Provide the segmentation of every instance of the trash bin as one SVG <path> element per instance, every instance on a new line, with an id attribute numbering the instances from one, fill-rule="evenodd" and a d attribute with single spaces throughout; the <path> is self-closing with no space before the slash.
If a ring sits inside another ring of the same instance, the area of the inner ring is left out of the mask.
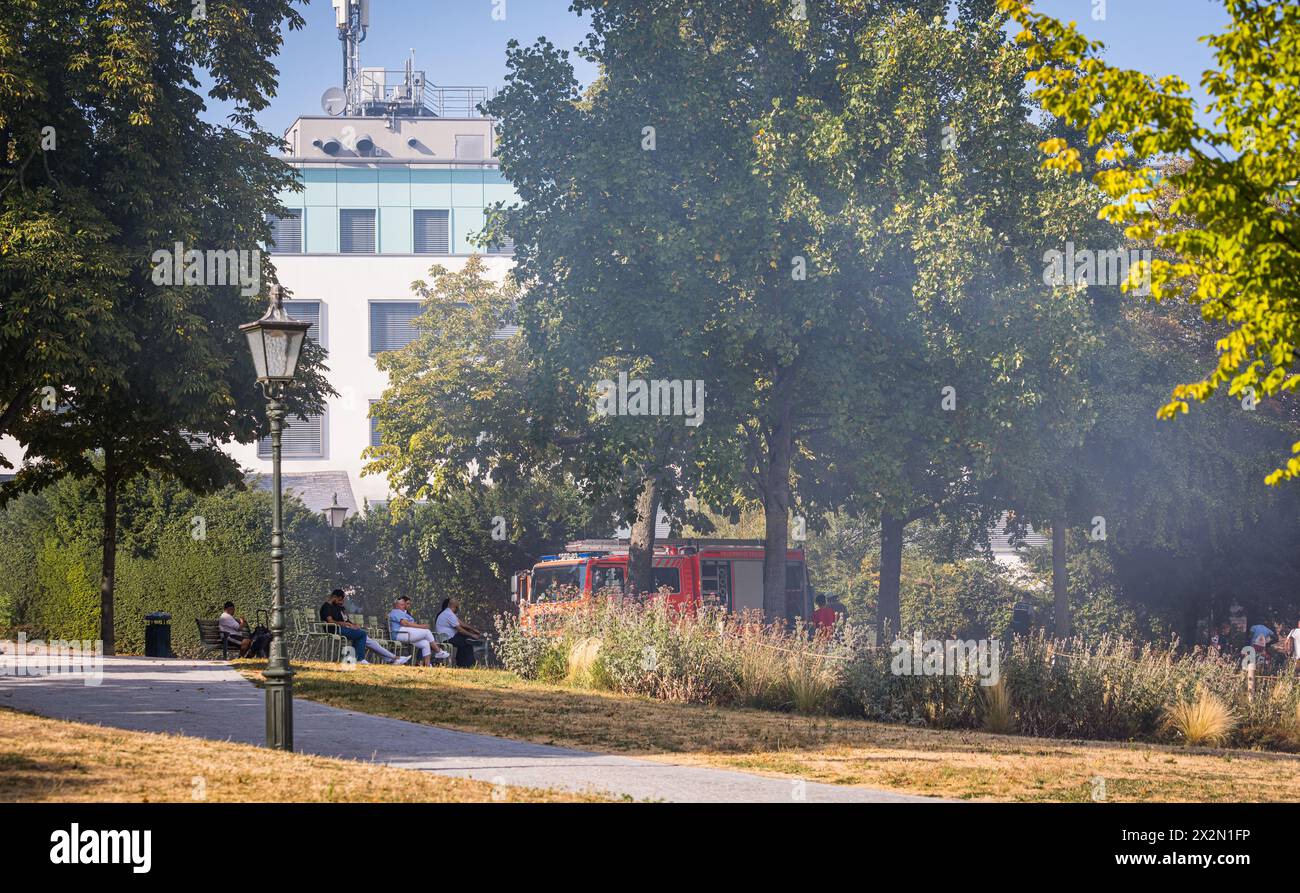
<path id="1" fill-rule="evenodd" d="M 145 653 L 146 657 L 163 658 L 169 658 L 174 657 L 171 650 L 170 639 L 170 626 L 171 614 L 164 612 L 156 612 L 145 615 L 146 626 L 145 633 Z"/>

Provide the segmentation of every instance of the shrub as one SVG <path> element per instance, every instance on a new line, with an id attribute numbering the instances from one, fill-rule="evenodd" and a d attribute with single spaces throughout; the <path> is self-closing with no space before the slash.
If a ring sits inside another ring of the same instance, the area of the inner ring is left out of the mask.
<path id="1" fill-rule="evenodd" d="M 1192 746 L 1203 745 L 1219 745 L 1227 740 L 1236 723 L 1235 716 L 1225 703 L 1207 690 L 1201 689 L 1195 700 L 1181 701 L 1169 706 L 1165 720 L 1169 729 L 1178 734 L 1185 743 Z"/>
<path id="2" fill-rule="evenodd" d="M 600 638 L 588 636 L 578 640 L 571 645 L 568 652 L 565 679 L 568 683 L 584 687 L 596 687 L 593 669 L 597 663 L 602 644 Z"/>
<path id="3" fill-rule="evenodd" d="M 741 704 L 757 708 L 780 708 L 790 701 L 791 697 L 787 687 L 786 662 L 782 653 L 774 648 L 764 646 L 761 627 L 748 626 L 740 628 L 734 649 L 737 669 L 737 696 Z"/>
<path id="4" fill-rule="evenodd" d="M 554 638 L 532 634 L 522 628 L 516 615 L 498 614 L 495 620 L 497 635 L 493 649 L 505 668 L 526 679 L 542 679 L 542 666 L 548 654 L 556 649 L 559 643 Z"/>
<path id="5" fill-rule="evenodd" d="M 1014 731 L 1014 720 L 1009 689 L 1005 678 L 1000 678 L 995 685 L 984 687 L 981 693 L 984 707 L 983 728 L 989 732 L 1003 734 Z"/>
<path id="6" fill-rule="evenodd" d="M 528 633 L 511 616 L 498 618 L 498 653 L 507 667 L 522 676 L 677 701 L 862 716 L 874 720 L 938 727 L 1012 732 L 1041 737 L 1111 740 L 1163 740 L 1174 728 L 1184 740 L 1219 740 L 1236 745 L 1284 750 L 1300 750 L 1300 679 L 1260 677 L 1251 693 L 1236 663 L 1199 652 L 1179 652 L 1176 641 L 1164 648 L 1104 635 L 1091 645 L 1080 640 L 1052 641 L 1042 634 L 1018 639 L 999 651 L 998 684 L 987 687 L 976 674 L 907 675 L 895 672 L 893 650 L 875 647 L 849 622 L 828 639 L 809 637 L 803 629 L 753 623 L 709 607 L 683 613 L 656 599 L 647 604 L 615 597 L 601 597 L 585 612 L 566 617 L 546 635 Z M 1236 719 L 1220 732 L 1200 730 L 1192 720 L 1210 716 L 1215 702 Z"/>

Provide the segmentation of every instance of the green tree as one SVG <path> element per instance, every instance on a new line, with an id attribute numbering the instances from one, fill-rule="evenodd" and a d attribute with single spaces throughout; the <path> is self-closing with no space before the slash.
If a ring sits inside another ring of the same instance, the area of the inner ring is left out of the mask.
<path id="1" fill-rule="evenodd" d="M 434 265 L 429 279 L 413 283 L 424 309 L 415 322 L 418 337 L 401 349 L 381 354 L 377 362 L 390 384 L 372 410 L 382 444 L 368 449 L 366 474 L 384 474 L 397 497 L 394 518 L 385 521 L 412 533 L 385 532 L 383 542 L 407 541 L 430 561 L 439 560 L 435 576 L 441 587 L 463 592 L 472 606 L 487 592 L 498 593 L 511 570 L 530 565 L 543 550 L 561 547 L 568 537 L 606 532 L 617 503 L 600 495 L 602 481 L 584 478 L 582 488 L 575 484 L 574 467 L 608 473 L 608 462 L 566 463 L 554 444 L 558 436 L 585 445 L 573 423 L 586 424 L 586 413 L 576 413 L 573 399 L 557 401 L 552 387 L 568 378 L 541 370 L 523 337 L 500 338 L 501 331 L 517 322 L 519 291 L 512 278 L 498 284 L 487 277 L 482 258 L 474 256 L 456 273 Z M 410 503 L 433 502 L 434 510 Z"/>
<path id="2" fill-rule="evenodd" d="M 1059 174 L 1036 170 L 1033 151 L 1045 134 L 1021 96 L 1027 71 L 1022 53 L 1010 43 L 986 4 L 965 4 L 956 20 L 897 11 L 862 24 L 836 59 L 834 88 L 773 109 L 759 127 L 760 159 L 816 233 L 828 280 L 857 300 L 848 313 L 837 307 L 839 325 L 861 328 L 853 378 L 832 379 L 855 409 L 831 414 L 830 437 L 809 445 L 801 485 L 826 470 L 830 496 L 823 502 L 874 516 L 880 523 L 879 633 L 900 628 L 899 600 L 906 530 L 916 520 L 931 519 L 973 544 L 987 539 L 988 524 L 1010 496 L 991 485 L 1008 467 L 1002 450 L 1039 421 L 1032 414 L 1046 401 L 1076 443 L 1079 396 L 1056 385 L 1063 374 L 1075 376 L 1090 339 L 1089 301 L 1044 285 L 1040 257 L 1093 219 L 1084 191 Z M 1044 513 L 1049 504 L 1036 489 L 1032 502 Z"/>
<path id="3" fill-rule="evenodd" d="M 1151 242 L 1168 253 L 1150 262 L 1152 296 L 1158 300 L 1182 297 L 1199 308 L 1205 319 L 1225 323 L 1227 330 L 1217 342 L 1217 363 L 1197 381 L 1177 385 L 1159 413 L 1166 419 L 1188 411 L 1190 400 L 1205 401 L 1224 385 L 1233 396 L 1273 397 L 1300 388 L 1295 356 L 1300 336 L 1300 233 L 1294 189 L 1300 178 L 1300 160 L 1294 148 L 1300 137 L 1300 56 L 1293 51 L 1300 39 L 1300 7 L 1290 2 L 1223 0 L 1231 20 L 1224 32 L 1203 38 L 1215 50 L 1216 68 L 1203 72 L 1200 82 L 1211 101 L 1199 110 L 1186 83 L 1173 75 L 1159 79 L 1107 64 L 1101 57 L 1103 44 L 1086 39 L 1074 26 L 1037 12 L 1024 0 L 1000 0 L 1000 5 L 1024 27 L 1019 36 L 1035 66 L 1036 97 L 1048 111 L 1082 131 L 1082 142 L 1096 148 L 1094 180 L 1110 200 L 1103 213 L 1136 240 Z M 1079 149 L 1061 136 L 1043 142 L 1049 165 L 1062 170 L 1083 171 Z M 1269 484 L 1300 476 L 1300 443 L 1292 444 L 1293 457 L 1265 477 Z M 1168 208 L 1158 206 L 1162 176 L 1179 196 Z M 1172 155 L 1192 163 L 1161 173 L 1161 162 Z"/>
<path id="4" fill-rule="evenodd" d="M 0 499 L 71 475 L 96 479 L 103 503 L 100 626 L 107 654 L 114 648 L 113 598 L 119 489 L 139 473 L 166 471 L 197 490 L 211 490 L 238 475 L 220 445 L 230 441 L 250 442 L 260 434 L 264 412 L 238 325 L 262 314 L 261 300 L 235 285 L 154 282 L 158 251 L 253 250 L 270 236 L 265 216 L 278 209 L 274 193 L 297 185 L 292 169 L 269 153 L 279 142 L 253 119 L 277 86 L 273 57 L 286 27 L 301 28 L 302 20 L 286 0 L 208 4 L 203 18 L 186 2 L 19 1 L 0 10 L 0 137 L 11 162 L 0 207 L 0 240 L 17 250 L 0 254 L 6 297 L 0 312 L 0 400 L 5 430 L 24 445 L 24 463 Z M 318 411 L 329 389 L 321 374 L 321 350 L 309 349 L 299 387 L 290 392 L 292 412 Z M 202 121 L 203 98 L 194 88 L 202 76 L 210 80 L 209 97 L 234 104 L 229 126 Z M 258 281 L 270 278 L 269 262 L 259 256 Z"/>

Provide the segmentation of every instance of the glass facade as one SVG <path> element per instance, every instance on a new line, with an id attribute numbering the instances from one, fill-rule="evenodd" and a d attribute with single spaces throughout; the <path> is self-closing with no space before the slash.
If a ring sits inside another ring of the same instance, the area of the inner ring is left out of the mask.
<path id="1" fill-rule="evenodd" d="M 428 252 L 427 233 L 416 233 L 416 212 L 445 211 L 447 218 L 446 246 L 452 256 L 488 252 L 470 242 L 484 227 L 487 208 L 497 202 L 511 204 L 518 200 L 513 188 L 496 167 L 448 167 L 414 164 L 364 165 L 327 163 L 304 165 L 300 170 L 304 191 L 279 194 L 280 202 L 301 216 L 301 231 L 296 240 L 307 254 L 338 254 L 346 249 L 357 250 L 355 232 L 341 232 L 340 221 L 353 224 L 357 214 L 339 212 L 374 210 L 374 253 L 404 255 Z M 277 246 L 277 253 L 289 253 L 284 246 Z"/>

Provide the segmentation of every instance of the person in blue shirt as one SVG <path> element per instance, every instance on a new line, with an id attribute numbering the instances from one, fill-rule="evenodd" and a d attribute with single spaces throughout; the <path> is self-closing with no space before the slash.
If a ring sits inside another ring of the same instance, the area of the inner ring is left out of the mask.
<path id="1" fill-rule="evenodd" d="M 445 659 L 450 655 L 439 647 L 434 655 L 435 640 L 433 632 L 428 625 L 418 623 L 409 611 L 410 599 L 404 596 L 395 600 L 393 609 L 388 615 L 391 632 L 395 640 L 412 644 L 421 656 L 422 666 L 431 666 L 432 659 L 435 655 L 440 660 Z"/>

